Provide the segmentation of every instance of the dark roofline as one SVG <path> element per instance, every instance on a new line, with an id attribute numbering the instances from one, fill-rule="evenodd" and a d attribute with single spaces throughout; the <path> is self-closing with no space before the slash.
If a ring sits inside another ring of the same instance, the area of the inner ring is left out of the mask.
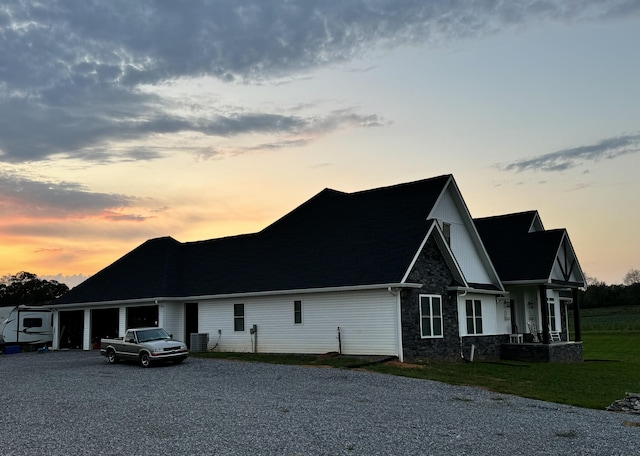
<path id="1" fill-rule="evenodd" d="M 475 221 L 496 220 L 503 219 L 511 217 L 520 216 L 531 214 L 532 216 L 536 215 L 540 216 L 537 210 L 526 210 L 528 211 L 523 211 L 511 213 L 497 215 L 493 216 L 479 217 L 472 219 Z"/>

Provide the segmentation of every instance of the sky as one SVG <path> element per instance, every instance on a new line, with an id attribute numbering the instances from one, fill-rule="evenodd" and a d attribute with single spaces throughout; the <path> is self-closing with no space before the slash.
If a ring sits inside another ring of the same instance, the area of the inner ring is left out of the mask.
<path id="1" fill-rule="evenodd" d="M 640 0 L 362 0 L 106 1 L 6 0 L 0 6 L 0 275 L 27 271 L 74 286 L 151 238 L 167 236 L 186 242 L 259 231 L 325 188 L 352 192 L 453 173 L 473 218 L 537 209 L 546 229 L 567 228 L 584 273 L 610 284 L 621 283 L 626 272 L 640 266 Z"/>

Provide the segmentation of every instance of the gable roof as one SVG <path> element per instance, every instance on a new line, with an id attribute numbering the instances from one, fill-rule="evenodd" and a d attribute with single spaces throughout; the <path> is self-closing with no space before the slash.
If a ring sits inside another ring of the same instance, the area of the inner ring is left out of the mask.
<path id="1" fill-rule="evenodd" d="M 453 180 L 451 174 L 434 178 L 347 194 L 327 188 L 258 233 L 195 242 L 181 243 L 169 237 L 149 240 L 58 299 L 55 304 L 125 300 L 140 298 L 201 296 L 401 283 L 433 222 L 426 219 L 442 193 Z"/>
<path id="2" fill-rule="evenodd" d="M 497 216 L 473 219 L 476 227 L 496 269 L 502 281 L 506 283 L 513 282 L 533 282 L 546 283 L 552 281 L 552 274 L 561 248 L 564 244 L 569 247 L 573 256 L 572 260 L 577 266 L 578 285 L 582 285 L 582 274 L 565 229 L 544 230 L 537 210 Z"/>

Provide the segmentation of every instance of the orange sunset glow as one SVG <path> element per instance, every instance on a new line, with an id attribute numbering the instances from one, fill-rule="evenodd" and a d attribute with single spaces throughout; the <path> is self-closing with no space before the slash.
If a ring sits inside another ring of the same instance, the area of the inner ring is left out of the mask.
<path id="1" fill-rule="evenodd" d="M 193 0 L 176 13 L 164 2 L 151 2 L 146 10 L 134 2 L 85 2 L 83 9 L 22 2 L 0 6 L 3 64 L 0 69 L 0 235 L 0 275 L 26 271 L 76 285 L 151 238 L 167 236 L 186 242 L 259 231 L 325 188 L 351 192 L 453 173 L 474 218 L 537 209 L 546 229 L 567 228 L 586 275 L 617 284 L 630 268 L 640 268 L 640 179 L 640 59 L 634 58 L 640 38 L 640 7 L 619 8 L 621 2 L 549 2 L 546 9 L 527 8 L 519 3 L 492 7 L 469 3 L 380 2 L 379 9 L 368 2 L 306 4 L 277 3 L 268 7 L 258 0 L 212 4 Z"/>

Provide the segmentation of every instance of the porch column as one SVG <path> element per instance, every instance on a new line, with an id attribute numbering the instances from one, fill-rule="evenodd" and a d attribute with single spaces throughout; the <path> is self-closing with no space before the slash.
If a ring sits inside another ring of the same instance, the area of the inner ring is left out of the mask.
<path id="1" fill-rule="evenodd" d="M 577 343 L 582 341 L 581 328 L 580 309 L 578 288 L 573 288 L 572 291 L 573 304 L 574 332 L 574 339 Z"/>
<path id="2" fill-rule="evenodd" d="M 90 332 L 91 334 L 91 309 L 84 309 L 84 316 L 83 333 L 82 350 L 91 350 Z"/>
<path id="3" fill-rule="evenodd" d="M 53 310 L 53 333 L 52 350 L 60 350 L 60 332 L 59 334 L 60 328 L 60 317 L 59 319 L 60 312 L 57 310 Z"/>
<path id="4" fill-rule="evenodd" d="M 542 325 L 542 341 L 545 345 L 550 343 L 549 325 L 549 309 L 547 301 L 547 287 L 544 285 L 540 285 L 539 289 L 540 301 L 541 305 Z"/>

